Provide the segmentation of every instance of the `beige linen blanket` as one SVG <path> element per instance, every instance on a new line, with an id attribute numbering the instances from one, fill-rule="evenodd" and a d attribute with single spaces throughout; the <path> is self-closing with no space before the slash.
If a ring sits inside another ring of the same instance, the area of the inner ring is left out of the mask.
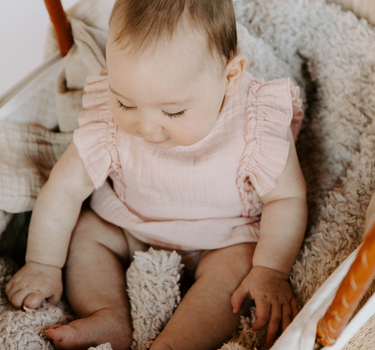
<path id="1" fill-rule="evenodd" d="M 54 96 L 56 103 L 59 133 L 36 125 L 30 125 L 15 123 L 8 121 L 0 121 L 0 234 L 4 229 L 6 224 L 11 217 L 11 213 L 19 213 L 32 210 L 37 194 L 49 175 L 49 171 L 71 141 L 73 130 L 78 127 L 77 118 L 82 109 L 83 88 L 87 76 L 98 74 L 105 66 L 104 50 L 107 34 L 106 30 L 88 26 L 81 21 L 71 18 L 70 22 L 75 40 L 75 45 L 65 58 L 65 64 L 63 69 L 58 75 L 56 83 Z M 47 39 L 46 50 L 47 54 L 56 47 L 54 39 L 51 31 Z M 28 97 L 38 99 L 38 95 Z"/>
<path id="2" fill-rule="evenodd" d="M 65 59 L 64 69 L 59 73 L 55 85 L 55 91 L 51 97 L 55 99 L 59 132 L 55 132 L 36 125 L 30 125 L 5 121 L 0 121 L 0 236 L 13 216 L 12 213 L 20 213 L 31 210 L 41 187 L 47 179 L 51 168 L 64 151 L 72 139 L 72 132 L 78 125 L 77 118 L 82 109 L 81 103 L 86 76 L 98 74 L 105 66 L 104 50 L 107 34 L 105 29 L 88 26 L 84 23 L 72 18 L 71 23 L 73 34 L 75 38 L 75 45 Z M 54 51 L 56 46 L 52 30 L 47 39 L 46 50 L 47 54 Z M 38 100 L 42 103 L 42 96 L 28 96 L 29 99 Z M 88 4 L 87 2 L 85 8 L 80 9 L 86 13 L 91 13 L 87 11 Z M 27 100 L 22 102 L 28 104 Z"/>

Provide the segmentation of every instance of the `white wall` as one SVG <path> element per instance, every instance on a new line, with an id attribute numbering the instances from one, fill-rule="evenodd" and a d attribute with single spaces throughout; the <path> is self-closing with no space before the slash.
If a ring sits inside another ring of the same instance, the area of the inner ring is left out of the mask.
<path id="1" fill-rule="evenodd" d="M 49 21 L 49 17 L 43 0 L 0 0 L 0 95 L 7 90 L 35 68 L 42 63 L 43 57 L 43 50 L 46 31 Z M 62 5 L 66 9 L 75 4 L 79 0 L 62 0 Z"/>

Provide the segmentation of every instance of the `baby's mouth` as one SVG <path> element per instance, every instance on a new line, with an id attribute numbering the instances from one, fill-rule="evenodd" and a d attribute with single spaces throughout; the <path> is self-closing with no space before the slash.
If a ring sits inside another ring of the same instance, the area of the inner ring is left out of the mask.
<path id="1" fill-rule="evenodd" d="M 146 139 L 148 141 L 151 143 L 156 144 L 161 144 L 167 141 L 167 139 L 163 141 L 154 141 Z"/>

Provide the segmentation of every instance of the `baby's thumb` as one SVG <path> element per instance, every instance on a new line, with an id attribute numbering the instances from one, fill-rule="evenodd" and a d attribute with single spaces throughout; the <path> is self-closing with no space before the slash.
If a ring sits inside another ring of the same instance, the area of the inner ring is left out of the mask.
<path id="1" fill-rule="evenodd" d="M 40 292 L 35 292 L 28 294 L 23 303 L 23 306 L 30 309 L 35 309 L 39 307 L 45 298 L 43 294 Z"/>
<path id="2" fill-rule="evenodd" d="M 239 312 L 243 303 L 248 295 L 249 295 L 248 291 L 240 285 L 235 291 L 232 295 L 231 299 L 231 303 L 233 308 L 233 313 L 235 313 L 235 314 Z"/>

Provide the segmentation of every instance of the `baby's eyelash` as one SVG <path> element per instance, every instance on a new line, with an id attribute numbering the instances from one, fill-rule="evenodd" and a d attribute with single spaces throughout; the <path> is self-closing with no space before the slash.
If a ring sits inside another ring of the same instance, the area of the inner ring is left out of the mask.
<path id="1" fill-rule="evenodd" d="M 185 115 L 186 110 L 184 110 L 179 112 L 171 114 L 163 111 L 163 113 L 167 116 L 171 118 L 174 118 L 179 117 Z M 125 105 L 119 101 L 118 102 L 120 109 L 127 111 L 135 110 L 137 108 L 135 107 L 129 107 Z"/>
<path id="2" fill-rule="evenodd" d="M 126 106 L 119 101 L 118 100 L 119 106 L 122 110 L 128 111 L 136 109 L 136 107 L 130 107 Z"/>
<path id="3" fill-rule="evenodd" d="M 174 118 L 179 117 L 185 115 L 186 110 L 185 110 L 172 114 L 166 112 L 162 112 L 166 115 L 171 118 Z"/>

